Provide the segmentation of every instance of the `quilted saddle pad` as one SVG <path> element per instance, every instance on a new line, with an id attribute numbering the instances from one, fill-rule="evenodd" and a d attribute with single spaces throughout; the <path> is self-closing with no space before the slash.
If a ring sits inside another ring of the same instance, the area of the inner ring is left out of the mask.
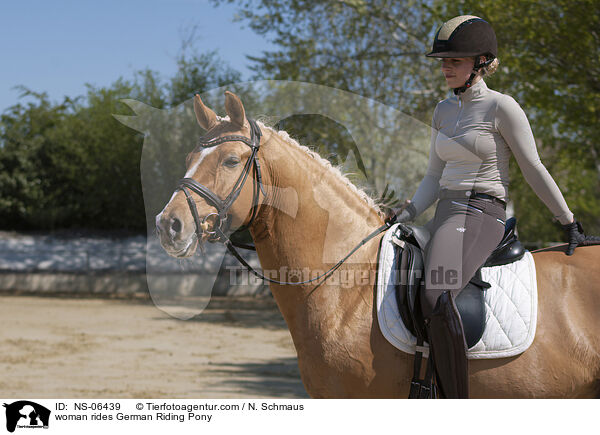
<path id="1" fill-rule="evenodd" d="M 505 265 L 482 268 L 482 278 L 492 286 L 484 292 L 486 323 L 483 335 L 479 342 L 469 349 L 467 354 L 469 359 L 487 359 L 511 357 L 524 352 L 534 340 L 537 318 L 537 286 L 535 266 L 532 254 L 527 250 L 521 260 Z M 399 315 L 396 298 L 395 286 L 397 270 L 393 270 L 392 265 L 397 264 L 396 257 L 400 251 L 395 244 L 402 243 L 397 236 L 397 224 L 386 231 L 381 241 L 376 290 L 376 299 L 378 322 L 384 337 L 397 348 L 407 353 L 415 354 L 416 337 L 409 332 Z"/>

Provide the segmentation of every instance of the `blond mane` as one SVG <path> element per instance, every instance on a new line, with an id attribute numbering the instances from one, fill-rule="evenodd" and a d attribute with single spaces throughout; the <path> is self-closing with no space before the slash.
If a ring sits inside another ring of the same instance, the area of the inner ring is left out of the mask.
<path id="1" fill-rule="evenodd" d="M 276 130 L 260 121 L 256 123 L 262 128 L 264 128 L 274 133 L 286 143 L 299 149 L 306 153 L 310 157 L 326 168 L 331 174 L 349 188 L 353 192 L 357 195 L 370 207 L 376 211 L 382 218 L 384 214 L 376 199 L 372 198 L 365 190 L 356 186 L 341 170 L 341 166 L 333 166 L 330 161 L 324 158 L 316 152 L 305 146 L 300 144 L 294 139 L 285 130 Z"/>

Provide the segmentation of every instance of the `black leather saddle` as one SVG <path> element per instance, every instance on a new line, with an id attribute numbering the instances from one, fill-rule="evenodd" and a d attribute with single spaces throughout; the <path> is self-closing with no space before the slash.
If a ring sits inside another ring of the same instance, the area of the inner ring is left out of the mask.
<path id="1" fill-rule="evenodd" d="M 396 294 L 399 311 L 404 324 L 413 335 L 423 337 L 426 341 L 426 331 L 421 310 L 419 294 L 424 284 L 424 270 L 423 251 L 430 238 L 427 228 L 400 224 L 398 228 L 400 232 L 400 237 L 405 243 L 403 248 L 397 247 L 394 267 L 400 274 L 396 284 Z M 463 323 L 466 341 L 469 348 L 475 345 L 481 338 L 485 325 L 484 291 L 490 287 L 489 283 L 483 281 L 481 277 L 481 267 L 495 266 L 507 264 L 521 259 L 525 252 L 523 246 L 515 235 L 516 220 L 513 216 L 505 222 L 505 233 L 500 243 L 485 262 L 477 271 L 471 280 L 459 294 L 455 301 Z"/>

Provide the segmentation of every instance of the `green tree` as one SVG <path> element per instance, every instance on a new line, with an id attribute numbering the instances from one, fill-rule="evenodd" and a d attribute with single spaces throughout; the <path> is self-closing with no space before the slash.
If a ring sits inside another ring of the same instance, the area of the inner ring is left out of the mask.
<path id="1" fill-rule="evenodd" d="M 174 106 L 192 98 L 197 93 L 201 93 L 212 88 L 220 87 L 232 83 L 241 81 L 241 74 L 229 67 L 226 63 L 219 59 L 217 52 L 213 50 L 205 53 L 198 53 L 194 52 L 190 53 L 185 52 L 181 53 L 177 59 L 177 63 L 178 69 L 176 74 L 170 81 L 167 86 L 169 98 L 169 103 Z"/>
<path id="2" fill-rule="evenodd" d="M 2 211 L 2 224 L 5 228 L 22 227 L 28 223 L 23 221 L 34 212 L 44 208 L 46 200 L 45 187 L 46 181 L 40 172 L 40 166 L 46 163 L 40 154 L 42 149 L 46 147 L 51 148 L 55 147 L 51 137 L 68 112 L 68 105 L 75 104 L 71 101 L 65 101 L 63 105 L 53 107 L 49 101 L 46 94 L 36 94 L 23 90 L 24 96 L 32 97 L 38 100 L 38 104 L 30 103 L 26 107 L 20 104 L 12 107 L 1 116 L 0 133 L 2 140 L 2 145 L 0 157 L 0 207 Z"/>
<path id="3" fill-rule="evenodd" d="M 436 69 L 439 64 L 424 57 L 440 24 L 454 16 L 464 14 L 478 15 L 490 21 L 498 34 L 501 67 L 498 73 L 486 80 L 492 88 L 512 95 L 520 102 L 530 119 L 543 161 L 561 188 L 571 209 L 585 225 L 588 232 L 600 233 L 600 167 L 598 138 L 599 88 L 599 24 L 600 4 L 598 0 L 521 1 L 465 0 L 451 2 L 439 0 L 425 1 L 350 0 L 332 1 L 300 0 L 213 0 L 213 4 L 234 3 L 239 4 L 239 19 L 276 44 L 277 49 L 252 58 L 256 78 L 299 80 L 328 85 L 376 99 L 428 123 L 435 104 L 449 94 Z M 514 202 L 521 233 L 527 240 L 560 240 L 563 236 L 546 208 L 526 183 L 513 159 L 511 166 L 511 198 Z M 395 143 L 363 151 L 370 177 L 380 189 L 390 179 L 400 188 L 401 196 L 410 196 L 424 169 L 410 172 L 410 159 L 407 168 L 412 177 L 400 181 L 393 173 L 398 168 L 389 166 Z M 328 127 L 309 120 L 296 120 L 285 125 L 298 132 L 314 130 L 324 139 L 324 148 L 342 150 L 348 142 Z"/>
<path id="4" fill-rule="evenodd" d="M 66 98 L 60 103 L 51 103 L 46 93 L 37 93 L 23 88 L 23 95 L 31 100 L 28 104 L 19 103 L 6 110 L 0 117 L 0 227 L 8 229 L 44 229 L 67 228 L 125 229 L 144 231 L 146 227 L 140 172 L 143 136 L 119 122 L 112 115 L 118 113 L 133 113 L 121 101 L 125 99 L 135 99 L 161 109 L 173 103 L 180 104 L 179 98 L 189 99 L 196 92 L 204 92 L 209 87 L 239 79 L 239 74 L 229 68 L 212 53 L 204 55 L 195 54 L 190 57 L 182 56 L 178 62 L 178 71 L 174 78 L 164 81 L 155 71 L 144 70 L 137 72 L 131 82 L 120 78 L 107 88 L 88 85 L 87 94 L 74 99 Z M 203 73 L 212 74 L 209 80 L 199 80 Z"/>
<path id="5" fill-rule="evenodd" d="M 522 106 L 529 117 L 543 162 L 557 182 L 571 209 L 589 233 L 600 233 L 600 142 L 596 139 L 600 136 L 600 38 L 600 0 L 564 0 L 520 1 L 465 0 L 449 5 L 449 15 L 472 14 L 488 19 L 496 31 L 499 45 L 500 71 L 489 81 L 496 89 L 514 96 Z M 524 180 L 514 161 L 511 173 L 511 194 L 520 223 L 521 232 L 529 240 L 561 240 L 562 236 L 559 228 L 550 219 L 550 213 Z"/>
<path id="6" fill-rule="evenodd" d="M 66 97 L 61 104 L 52 104 L 45 95 L 25 90 L 24 94 L 35 99 L 26 105 L 16 104 L 2 115 L 0 126 L 0 210 L 3 228 L 54 228 L 67 227 L 118 228 L 135 228 L 135 216 L 139 217 L 141 206 L 139 183 L 139 150 L 141 142 L 131 131 L 115 122 L 111 115 L 117 108 L 120 99 L 130 95 L 132 88 L 119 81 L 110 90 L 89 88 L 84 105 L 81 98 L 73 100 Z"/>

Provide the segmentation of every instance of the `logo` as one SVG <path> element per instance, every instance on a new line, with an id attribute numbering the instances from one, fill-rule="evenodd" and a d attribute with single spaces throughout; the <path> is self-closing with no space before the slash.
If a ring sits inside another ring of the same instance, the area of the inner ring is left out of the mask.
<path id="1" fill-rule="evenodd" d="M 458 231 L 464 233 L 466 230 L 464 227 L 459 227 L 455 229 Z"/>
<path id="2" fill-rule="evenodd" d="M 51 411 L 43 406 L 31 401 L 21 400 L 23 401 L 17 401 L 10 404 L 2 404 L 6 409 L 6 427 L 9 432 L 14 432 L 16 428 L 48 428 L 50 415 Z"/>

